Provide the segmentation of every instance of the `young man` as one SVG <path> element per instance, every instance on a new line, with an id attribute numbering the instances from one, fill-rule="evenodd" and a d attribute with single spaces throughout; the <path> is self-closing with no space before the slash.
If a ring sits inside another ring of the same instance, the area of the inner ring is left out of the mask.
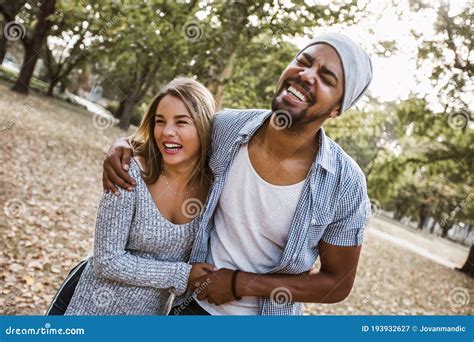
<path id="1" fill-rule="evenodd" d="M 334 142 L 325 135 L 322 125 L 328 118 L 335 118 L 353 105 L 365 92 L 372 78 L 372 68 L 369 56 L 349 38 L 339 34 L 328 34 L 316 38 L 297 54 L 280 76 L 276 93 L 272 101 L 272 110 L 224 110 L 216 114 L 213 125 L 210 165 L 215 177 L 202 218 L 202 223 L 196 237 L 190 262 L 207 262 L 219 267 L 218 271 L 202 278 L 195 284 L 199 290 L 192 301 L 187 299 L 184 305 L 175 307 L 173 314 L 253 315 L 301 315 L 302 302 L 336 303 L 347 297 L 352 288 L 356 273 L 365 224 L 370 214 L 370 203 L 368 198 L 364 174 L 354 161 Z M 118 191 L 115 185 L 129 189 L 134 183 L 125 170 L 131 156 L 131 150 L 125 139 L 120 139 L 112 146 L 104 163 L 104 190 Z M 319 255 L 322 267 L 316 272 L 309 272 Z"/>

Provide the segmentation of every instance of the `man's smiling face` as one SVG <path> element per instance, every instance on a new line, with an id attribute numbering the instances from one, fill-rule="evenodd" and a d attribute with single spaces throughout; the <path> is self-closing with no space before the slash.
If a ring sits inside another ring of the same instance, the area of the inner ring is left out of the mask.
<path id="1" fill-rule="evenodd" d="M 341 61 L 335 49 L 329 45 L 320 43 L 308 47 L 299 54 L 287 67 L 283 72 L 279 79 L 277 92 L 272 101 L 272 109 L 274 112 L 278 111 L 290 113 L 292 122 L 292 128 L 300 128 L 314 121 L 328 116 L 335 117 L 340 113 L 340 105 L 342 100 L 344 85 L 344 75 Z"/>

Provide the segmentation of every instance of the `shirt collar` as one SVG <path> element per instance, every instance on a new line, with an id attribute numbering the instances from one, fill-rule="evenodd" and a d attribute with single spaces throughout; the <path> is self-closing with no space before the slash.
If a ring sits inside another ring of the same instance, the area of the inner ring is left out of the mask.
<path id="1" fill-rule="evenodd" d="M 254 118 L 248 121 L 239 132 L 239 136 L 241 136 L 243 140 L 242 143 L 246 143 L 260 127 L 272 113 L 271 109 L 263 112 L 260 115 L 256 114 Z"/>
<path id="2" fill-rule="evenodd" d="M 329 139 L 326 135 L 322 126 L 319 132 L 319 142 L 320 144 L 318 153 L 315 159 L 314 164 L 320 164 L 324 169 L 333 174 L 335 174 L 335 167 L 334 152 L 332 149 L 332 145 Z"/>
<path id="3" fill-rule="evenodd" d="M 324 169 L 333 174 L 335 173 L 335 165 L 333 156 L 333 152 L 330 140 L 326 135 L 323 127 L 320 128 L 319 141 L 320 144 L 318 153 L 313 163 L 313 166 L 321 165 Z M 259 115 L 257 114 L 254 119 L 249 120 L 239 132 L 239 136 L 241 137 L 240 142 L 242 144 L 247 143 L 254 134 L 269 117 L 273 112 L 269 110 L 264 112 Z"/>

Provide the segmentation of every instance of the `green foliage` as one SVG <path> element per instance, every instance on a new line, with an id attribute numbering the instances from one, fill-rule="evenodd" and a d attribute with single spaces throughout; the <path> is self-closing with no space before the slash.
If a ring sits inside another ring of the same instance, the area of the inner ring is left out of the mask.
<path id="1" fill-rule="evenodd" d="M 227 83 L 224 98 L 224 106 L 230 108 L 269 108 L 275 91 L 276 82 L 284 69 L 297 53 L 298 49 L 291 44 L 282 42 L 278 47 L 269 47 L 266 49 L 262 49 L 265 41 L 253 44 L 247 48 L 245 53 L 252 55 L 252 61 L 238 58 L 234 70 L 232 77 Z"/>
<path id="2" fill-rule="evenodd" d="M 472 107 L 473 71 L 472 59 L 473 41 L 472 22 L 474 15 L 474 6 L 468 1 L 461 12 L 455 15 L 451 14 L 449 2 L 441 1 L 437 6 L 437 19 L 435 25 L 436 34 L 432 37 L 425 37 L 416 32 L 412 32 L 419 40 L 418 58 L 419 66 L 428 61 L 434 66 L 430 77 L 435 87 L 439 91 L 438 100 L 444 107 L 447 113 L 454 112 Z M 417 10 L 437 5 L 418 0 L 412 0 L 412 7 Z"/>
<path id="3" fill-rule="evenodd" d="M 179 75 L 191 76 L 204 83 L 214 94 L 220 106 L 238 108 L 269 108 L 277 81 L 282 71 L 295 56 L 297 49 L 291 42 L 292 38 L 303 35 L 310 36 L 312 27 L 342 22 L 353 25 L 364 18 L 364 11 L 354 2 L 332 3 L 328 6 L 315 5 L 305 0 L 275 1 L 225 1 L 203 0 L 169 1 L 94 0 L 88 1 L 58 0 L 58 11 L 50 18 L 55 21 L 49 39 L 70 41 L 73 36 L 79 42 L 61 52 L 61 44 L 54 47 L 43 57 L 49 70 L 49 79 L 68 76 L 63 70 L 86 67 L 96 76 L 106 95 L 114 104 L 109 109 L 121 115 L 121 127 L 126 129 L 129 123 L 138 125 L 148 103 L 162 85 Z M 472 24 L 473 8 L 468 6 L 455 16 L 450 14 L 449 4 L 410 0 L 412 11 L 423 11 L 435 6 L 437 17 L 434 36 L 427 38 L 414 30 L 413 35 L 419 40 L 418 63 L 420 67 L 427 63 L 434 68 L 429 76 L 444 110 L 438 114 L 430 110 L 424 98 L 411 98 L 405 101 L 382 104 L 370 101 L 363 110 L 352 110 L 325 124 L 326 132 L 354 158 L 366 174 L 370 197 L 378 200 L 385 209 L 394 211 L 396 218 L 407 216 L 419 222 L 420 227 L 426 226 L 427 218 L 431 217 L 448 228 L 455 222 L 473 223 L 474 188 L 470 168 L 474 165 L 472 129 L 469 124 L 472 101 Z M 22 1 L 18 17 L 30 32 L 39 7 L 35 1 Z M 388 40 L 374 43 L 373 52 L 381 56 L 388 56 L 397 50 L 396 42 Z M 466 124 L 453 124 L 453 113 L 460 113 Z M 19 11 L 17 7 L 8 11 Z"/>
<path id="4" fill-rule="evenodd" d="M 470 175 L 470 166 L 474 165 L 474 157 L 472 153 L 474 146 L 474 135 L 470 129 L 462 129 L 449 126 L 447 116 L 443 114 L 437 114 L 430 111 L 423 100 L 413 99 L 403 102 L 387 111 L 399 126 L 392 142 L 386 146 L 397 146 L 395 153 L 387 151 L 380 154 L 374 162 L 373 167 L 368 179 L 370 193 L 389 209 L 401 212 L 419 220 L 425 216 L 429 215 L 439 220 L 450 213 L 458 203 L 469 197 L 474 191 L 473 179 Z M 453 218 L 452 223 L 460 222 L 471 223 L 474 213 L 472 206 L 466 206 Z M 419 209 L 427 205 L 426 213 L 422 216 Z"/>

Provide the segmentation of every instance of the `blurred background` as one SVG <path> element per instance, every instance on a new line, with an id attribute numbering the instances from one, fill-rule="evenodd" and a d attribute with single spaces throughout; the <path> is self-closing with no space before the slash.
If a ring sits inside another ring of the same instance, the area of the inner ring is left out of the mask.
<path id="1" fill-rule="evenodd" d="M 372 55 L 374 79 L 368 93 L 355 108 L 325 125 L 327 133 L 357 161 L 366 174 L 372 206 L 372 216 L 368 225 L 356 283 L 350 297 L 338 304 L 306 304 L 304 314 L 473 314 L 474 260 L 473 115 L 473 40 L 474 3 L 468 0 L 436 1 L 401 0 L 397 1 L 367 0 L 360 1 L 290 0 L 258 1 L 240 0 L 119 1 L 76 1 L 72 0 L 12 1 L 0 0 L 0 121 L 1 127 L 0 234 L 0 314 L 43 314 L 67 273 L 92 247 L 96 206 L 101 194 L 101 167 L 105 151 L 114 139 L 131 133 L 139 123 L 149 101 L 162 85 L 179 75 L 195 77 L 212 91 L 220 108 L 269 108 L 279 75 L 301 47 L 313 37 L 324 32 L 338 32 L 350 36 Z"/>

